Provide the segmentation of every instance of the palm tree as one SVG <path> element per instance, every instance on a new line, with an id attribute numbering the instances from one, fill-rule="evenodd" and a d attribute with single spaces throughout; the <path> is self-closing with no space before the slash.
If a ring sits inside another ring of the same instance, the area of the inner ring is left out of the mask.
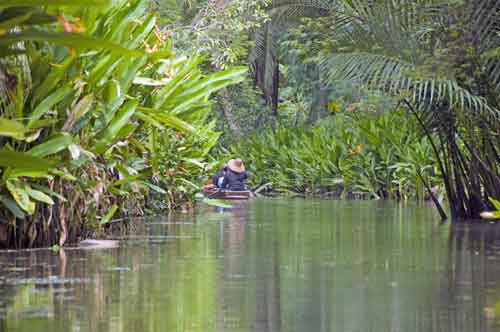
<path id="1" fill-rule="evenodd" d="M 257 35 L 252 66 L 255 80 L 272 102 L 277 98 L 277 66 L 278 60 L 276 42 L 279 33 L 275 33 L 276 29 L 292 18 L 307 16 L 322 16 L 325 28 L 325 42 L 329 47 L 321 55 L 320 70 L 324 84 L 330 84 L 336 80 L 349 80 L 399 97 L 402 105 L 408 108 L 421 124 L 423 131 L 432 142 L 444 181 L 452 215 L 456 219 L 477 217 L 482 210 L 489 207 L 488 196 L 500 197 L 500 113 L 499 109 L 500 75 L 500 2 L 492 0 L 469 0 L 462 4 L 436 0 L 353 0 L 321 1 L 307 0 L 289 1 L 275 0 L 271 11 L 273 20 Z"/>
<path id="2" fill-rule="evenodd" d="M 429 139 L 433 141 L 434 149 L 445 184 L 453 218 L 474 218 L 489 205 L 487 196 L 500 196 L 500 147 L 499 143 L 500 118 L 498 93 L 500 89 L 500 62 L 497 56 L 499 46 L 500 2 L 487 0 L 467 1 L 463 4 L 453 5 L 445 1 L 425 0 L 415 1 L 399 0 L 395 1 L 341 1 L 337 11 L 332 13 L 332 22 L 341 22 L 332 29 L 339 51 L 325 55 L 321 65 L 327 74 L 324 80 L 341 79 L 353 80 L 392 94 L 398 94 L 403 102 L 417 117 Z"/>
<path id="3" fill-rule="evenodd" d="M 279 82 L 279 39 L 288 28 L 294 24 L 298 23 L 301 17 L 314 17 L 327 16 L 335 7 L 335 1 L 329 0 L 305 0 L 301 1 L 285 0 L 273 0 L 269 12 L 270 20 L 261 28 L 255 31 L 254 39 L 255 45 L 252 49 L 250 55 L 250 67 L 255 84 L 263 93 L 267 103 L 271 108 L 274 115 L 277 115 Z"/>

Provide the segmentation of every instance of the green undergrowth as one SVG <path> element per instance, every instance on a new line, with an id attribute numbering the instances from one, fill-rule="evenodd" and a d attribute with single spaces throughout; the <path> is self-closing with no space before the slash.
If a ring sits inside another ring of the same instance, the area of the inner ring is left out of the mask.
<path id="1" fill-rule="evenodd" d="M 242 141 L 234 147 L 233 152 L 244 159 L 252 175 L 250 183 L 254 189 L 260 188 L 267 192 L 291 195 L 327 195 L 345 198 L 355 196 L 378 198 L 410 198 L 423 199 L 428 195 L 424 183 L 436 189 L 442 185 L 429 142 L 420 132 L 416 124 L 404 110 L 380 113 L 351 109 L 330 116 L 311 128 L 302 127 L 296 128 L 280 127 L 273 129 L 268 129 Z"/>
<path id="2" fill-rule="evenodd" d="M 204 56 L 196 54 L 185 56 L 175 54 L 169 34 L 161 31 L 157 17 L 149 9 L 148 0 L 117 1 L 93 3 L 46 0 L 37 5 L 17 7 L 15 0 L 0 8 L 0 74 L 10 79 L 0 83 L 0 245 L 8 247 L 60 246 L 88 235 L 103 234 L 110 224 L 153 211 L 170 210 L 191 202 L 216 162 L 210 153 L 220 135 L 215 129 L 215 122 L 210 120 L 212 94 L 225 87 L 243 81 L 248 68 L 235 67 L 216 72 L 203 69 Z"/>

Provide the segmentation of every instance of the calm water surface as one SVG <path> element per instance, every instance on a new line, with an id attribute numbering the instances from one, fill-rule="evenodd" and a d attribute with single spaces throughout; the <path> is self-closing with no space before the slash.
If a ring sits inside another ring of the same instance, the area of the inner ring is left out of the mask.
<path id="1" fill-rule="evenodd" d="M 500 332 L 500 229 L 497 225 L 455 226 L 441 224 L 432 208 L 391 202 L 357 202 L 284 200 L 255 200 L 228 212 L 210 208 L 199 209 L 198 214 L 149 219 L 144 226 L 135 226 L 119 248 L 98 250 L 66 249 L 57 254 L 47 250 L 0 253 L 0 331 L 251 331 L 423 332 Z"/>

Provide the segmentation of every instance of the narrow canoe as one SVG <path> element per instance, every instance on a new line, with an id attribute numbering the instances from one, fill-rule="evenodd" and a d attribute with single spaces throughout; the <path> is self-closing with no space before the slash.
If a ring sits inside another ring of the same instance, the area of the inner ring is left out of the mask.
<path id="1" fill-rule="evenodd" d="M 234 200 L 247 200 L 250 198 L 254 197 L 254 194 L 250 191 L 236 191 L 223 190 L 219 191 L 203 191 L 204 196 L 207 198 L 213 199 Z"/>

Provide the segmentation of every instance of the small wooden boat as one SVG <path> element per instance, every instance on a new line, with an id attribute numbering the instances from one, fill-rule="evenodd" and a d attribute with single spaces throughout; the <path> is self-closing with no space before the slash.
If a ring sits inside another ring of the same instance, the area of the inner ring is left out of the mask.
<path id="1" fill-rule="evenodd" d="M 250 198 L 254 197 L 254 196 L 253 192 L 248 190 L 246 191 L 240 191 L 220 190 L 216 191 L 210 190 L 205 190 L 204 189 L 203 194 L 206 198 L 212 199 L 233 200 L 247 200 Z"/>

